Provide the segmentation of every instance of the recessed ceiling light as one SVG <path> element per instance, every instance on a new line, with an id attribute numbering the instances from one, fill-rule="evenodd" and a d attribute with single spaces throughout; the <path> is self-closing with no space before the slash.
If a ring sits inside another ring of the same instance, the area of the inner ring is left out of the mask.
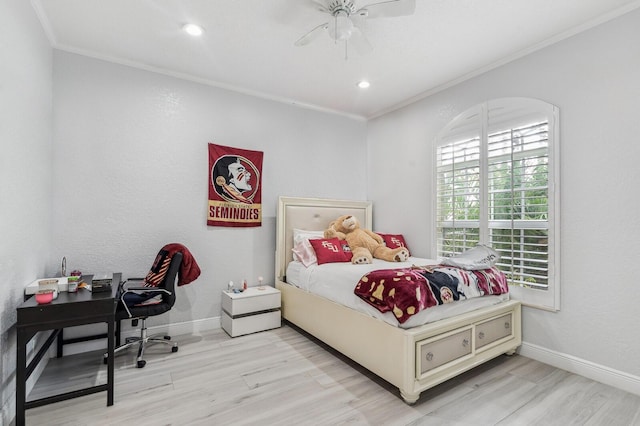
<path id="1" fill-rule="evenodd" d="M 359 82 L 358 82 L 357 86 L 362 89 L 365 89 L 370 87 L 370 83 L 368 81 L 364 80 Z"/>
<path id="2" fill-rule="evenodd" d="M 192 36 L 198 36 L 202 35 L 204 31 L 203 28 L 198 25 L 189 23 L 184 25 L 183 25 L 182 29 L 188 34 Z"/>

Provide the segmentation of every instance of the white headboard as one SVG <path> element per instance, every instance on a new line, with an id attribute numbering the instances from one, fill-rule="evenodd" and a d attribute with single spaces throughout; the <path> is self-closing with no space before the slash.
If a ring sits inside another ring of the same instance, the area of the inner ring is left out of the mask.
<path id="1" fill-rule="evenodd" d="M 293 234 L 293 229 L 316 230 L 326 230 L 330 222 L 342 215 L 351 215 L 356 217 L 360 222 L 362 228 L 372 229 L 372 203 L 368 201 L 354 201 L 327 199 L 287 197 L 280 196 L 278 204 L 277 221 L 275 278 L 282 281 L 286 272 L 287 264 L 292 260 Z"/>

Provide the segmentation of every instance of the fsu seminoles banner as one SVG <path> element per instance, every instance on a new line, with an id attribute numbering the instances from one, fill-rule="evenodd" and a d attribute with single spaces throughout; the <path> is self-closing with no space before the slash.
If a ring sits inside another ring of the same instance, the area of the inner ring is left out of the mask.
<path id="1" fill-rule="evenodd" d="M 263 152 L 247 150 L 217 145 L 209 143 L 209 196 L 207 225 L 212 226 L 243 227 L 250 227 L 261 226 L 262 211 L 261 198 L 261 177 Z"/>

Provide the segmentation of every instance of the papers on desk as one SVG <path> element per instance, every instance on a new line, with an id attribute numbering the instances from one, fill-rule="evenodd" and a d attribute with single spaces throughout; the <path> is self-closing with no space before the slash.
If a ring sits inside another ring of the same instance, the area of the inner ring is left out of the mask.
<path id="1" fill-rule="evenodd" d="M 53 278 L 40 278 L 27 285 L 25 288 L 25 295 L 31 295 L 36 294 L 39 290 L 43 290 L 48 289 L 54 290 L 54 299 L 56 298 L 59 291 L 67 291 L 68 286 L 68 282 L 67 277 L 57 277 Z M 50 281 L 47 283 L 39 284 L 44 281 Z"/>

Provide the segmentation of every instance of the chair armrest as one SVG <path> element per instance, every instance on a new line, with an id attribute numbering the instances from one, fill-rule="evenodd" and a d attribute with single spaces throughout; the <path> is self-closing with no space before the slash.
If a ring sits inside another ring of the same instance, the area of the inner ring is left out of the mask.
<path id="1" fill-rule="evenodd" d="M 121 281 L 118 285 L 118 297 L 120 300 L 123 294 L 126 289 L 127 288 L 125 288 L 131 280 L 132 281 L 140 282 L 145 280 L 142 278 L 129 278 L 123 281 Z"/>

